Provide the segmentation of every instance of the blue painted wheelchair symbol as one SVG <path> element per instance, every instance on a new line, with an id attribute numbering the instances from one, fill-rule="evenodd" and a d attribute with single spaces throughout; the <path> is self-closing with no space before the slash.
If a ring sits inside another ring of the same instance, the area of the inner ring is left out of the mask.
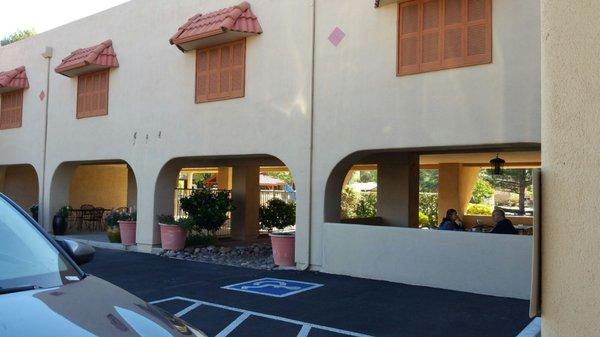
<path id="1" fill-rule="evenodd" d="M 264 278 L 262 279 L 254 280 L 222 287 L 224 289 L 257 294 L 268 296 L 281 298 L 293 295 L 323 286 L 322 284 L 273 278 Z"/>

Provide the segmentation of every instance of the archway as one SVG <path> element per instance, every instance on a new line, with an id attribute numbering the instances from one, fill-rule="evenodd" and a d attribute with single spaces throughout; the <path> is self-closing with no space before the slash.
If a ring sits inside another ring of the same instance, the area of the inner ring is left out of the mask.
<path id="1" fill-rule="evenodd" d="M 68 233 L 104 232 L 105 228 L 104 217 L 113 209 L 127 209 L 132 211 L 136 209 L 137 199 L 137 184 L 134 172 L 126 162 L 121 160 L 110 160 L 107 161 L 64 162 L 57 167 L 52 178 L 50 189 L 48 220 L 63 206 L 69 206 L 70 210 L 68 222 L 69 224 Z"/>
<path id="2" fill-rule="evenodd" d="M 39 201 L 39 182 L 37 173 L 34 167 L 28 164 L 21 165 L 14 165 L 0 166 L 0 192 L 4 194 L 14 201 L 25 210 L 31 213 L 32 211 L 37 212 L 36 207 Z"/>

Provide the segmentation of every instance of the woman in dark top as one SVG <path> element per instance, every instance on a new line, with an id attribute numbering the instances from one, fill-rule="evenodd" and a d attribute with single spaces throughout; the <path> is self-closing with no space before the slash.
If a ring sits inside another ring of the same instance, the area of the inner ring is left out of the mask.
<path id="1" fill-rule="evenodd" d="M 444 218 L 439 226 L 439 230 L 464 231 L 464 227 L 463 224 L 458 215 L 458 212 L 454 209 L 448 209 L 446 213 L 446 217 Z"/>

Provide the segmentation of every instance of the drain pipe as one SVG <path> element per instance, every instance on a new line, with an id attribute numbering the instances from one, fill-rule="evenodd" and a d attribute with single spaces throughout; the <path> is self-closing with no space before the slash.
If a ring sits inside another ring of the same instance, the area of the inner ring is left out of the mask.
<path id="1" fill-rule="evenodd" d="M 41 54 L 47 61 L 47 76 L 46 80 L 45 101 L 44 128 L 43 151 L 42 173 L 41 196 L 39 206 L 40 211 L 38 216 L 38 220 L 43 228 L 45 228 L 48 232 L 50 229 L 50 225 L 45 223 L 45 186 L 47 151 L 48 123 L 49 98 L 50 98 L 49 92 L 49 88 L 51 60 L 53 55 L 53 51 L 52 47 L 45 47 L 45 52 Z"/>
<path id="2" fill-rule="evenodd" d="M 313 221 L 312 223 L 313 197 L 313 176 L 314 166 L 313 162 L 314 140 L 314 115 L 315 79 L 315 58 L 316 24 L 316 0 L 312 0 L 312 21 L 311 70 L 311 81 L 310 104 L 310 133 L 309 156 L 309 215 L 307 236 L 308 248 L 307 256 L 308 258 L 307 264 L 300 269 L 302 270 L 309 270 L 311 263 L 311 232 Z"/>

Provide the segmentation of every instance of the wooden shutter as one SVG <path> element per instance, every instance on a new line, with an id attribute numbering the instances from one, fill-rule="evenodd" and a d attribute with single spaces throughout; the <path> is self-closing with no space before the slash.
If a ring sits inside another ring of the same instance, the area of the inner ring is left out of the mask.
<path id="1" fill-rule="evenodd" d="M 78 78 L 77 104 L 76 113 L 76 118 L 84 118 L 107 115 L 108 111 L 108 95 L 109 69 L 108 69 L 97 72 L 81 75 Z"/>
<path id="2" fill-rule="evenodd" d="M 2 94 L 0 100 L 0 129 L 4 129 L 17 128 L 21 127 L 22 123 L 23 90 L 18 90 L 11 92 Z"/>
<path id="3" fill-rule="evenodd" d="M 245 85 L 245 39 L 229 43 L 197 50 L 196 58 L 196 103 L 243 97 Z"/>
<path id="4" fill-rule="evenodd" d="M 403 75 L 486 63 L 490 63 L 492 59 L 491 8 L 491 0 L 414 0 L 400 3 L 398 7 L 398 57 L 397 64 L 398 76 Z"/>

